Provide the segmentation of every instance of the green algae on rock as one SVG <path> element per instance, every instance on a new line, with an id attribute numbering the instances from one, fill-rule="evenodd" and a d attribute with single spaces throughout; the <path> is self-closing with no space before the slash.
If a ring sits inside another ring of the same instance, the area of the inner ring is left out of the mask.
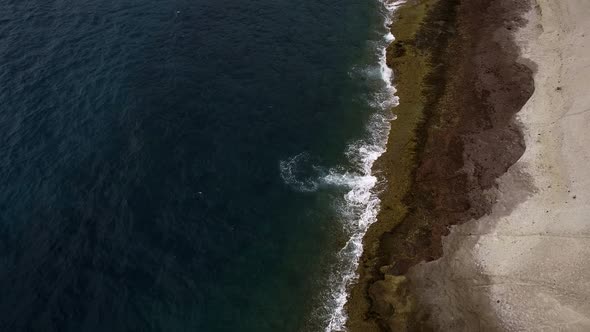
<path id="1" fill-rule="evenodd" d="M 394 71 L 395 80 L 399 105 L 394 109 L 397 119 L 391 123 L 391 128 L 386 151 L 377 162 L 375 166 L 381 180 L 387 181 L 387 187 L 381 195 L 381 210 L 378 217 L 378 222 L 371 226 L 364 238 L 365 249 L 359 268 L 359 279 L 352 289 L 347 306 L 349 316 L 348 327 L 350 331 L 370 331 L 381 330 L 376 321 L 366 316 L 370 312 L 371 302 L 380 302 L 370 298 L 369 285 L 377 280 L 381 263 L 377 254 L 380 239 L 385 233 L 390 231 L 404 219 L 408 211 L 408 206 L 402 201 L 411 188 L 412 176 L 416 166 L 416 153 L 420 139 L 418 132 L 424 121 L 424 110 L 427 103 L 427 91 L 431 90 L 426 79 L 433 74 L 433 55 L 436 47 L 444 47 L 442 38 L 429 47 L 425 47 L 424 36 L 425 23 L 437 0 L 407 2 L 396 13 L 396 17 L 391 29 L 397 39 L 387 49 L 387 63 Z M 405 283 L 405 276 L 387 279 L 390 285 Z M 407 314 L 412 311 L 411 299 L 405 305 Z M 383 288 L 381 283 L 374 287 Z"/>
<path id="2" fill-rule="evenodd" d="M 489 189 L 495 185 L 495 180 L 520 158 L 525 148 L 520 128 L 514 123 L 514 114 L 519 111 L 533 92 L 532 70 L 518 62 L 518 50 L 507 27 L 523 25 L 521 17 L 528 6 L 528 1 L 493 0 L 419 0 L 409 2 L 399 10 L 392 31 L 398 40 L 388 48 L 388 65 L 393 67 L 400 104 L 395 110 L 399 120 L 393 121 L 387 151 L 376 164 L 380 177 L 388 183 L 381 196 L 382 206 L 377 222 L 371 226 L 364 240 L 365 250 L 359 268 L 359 280 L 352 290 L 348 305 L 349 331 L 386 331 L 429 330 L 428 312 L 419 306 L 411 292 L 412 282 L 405 277 L 408 269 L 419 262 L 437 259 L 442 255 L 441 237 L 447 234 L 449 226 L 483 216 L 491 210 L 494 198 Z"/>

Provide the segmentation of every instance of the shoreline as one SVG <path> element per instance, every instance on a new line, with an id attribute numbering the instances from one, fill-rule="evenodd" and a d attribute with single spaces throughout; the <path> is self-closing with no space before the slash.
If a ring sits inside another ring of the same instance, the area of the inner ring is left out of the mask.
<path id="1" fill-rule="evenodd" d="M 533 92 L 532 71 L 518 60 L 519 51 L 513 40 L 513 30 L 525 24 L 521 17 L 528 9 L 521 2 L 501 1 L 492 4 L 486 0 L 468 2 L 457 0 L 409 1 L 400 8 L 391 29 L 397 40 L 388 47 L 388 65 L 393 68 L 400 103 L 394 110 L 398 120 L 393 121 L 386 152 L 376 163 L 376 174 L 388 183 L 380 198 L 382 203 L 377 222 L 370 227 L 364 239 L 364 252 L 358 268 L 359 280 L 352 288 L 347 306 L 349 317 L 347 327 L 351 331 L 408 330 L 433 326 L 423 300 L 416 296 L 415 281 L 406 278 L 412 267 L 423 261 L 431 261 L 442 257 L 442 237 L 448 234 L 448 227 L 482 217 L 492 211 L 496 179 L 506 172 L 524 153 L 523 136 L 512 117 L 520 110 Z"/>
<path id="2" fill-rule="evenodd" d="M 342 173 L 333 169 L 320 180 L 331 184 L 348 186 L 350 190 L 344 197 L 347 206 L 348 224 L 352 233 L 344 246 L 338 253 L 338 257 L 341 264 L 338 273 L 330 275 L 330 282 L 332 286 L 327 297 L 331 299 L 328 304 L 329 312 L 325 331 L 340 331 L 346 328 L 347 316 L 346 307 L 348 291 L 356 276 L 358 266 L 363 250 L 363 239 L 366 232 L 377 219 L 380 205 L 380 198 L 375 189 L 378 185 L 374 164 L 385 151 L 392 120 L 391 108 L 398 105 L 398 98 L 392 80 L 392 69 L 387 63 L 387 49 L 390 43 L 395 39 L 389 28 L 392 16 L 405 0 L 398 0 L 386 1 L 380 0 L 387 14 L 382 16 L 384 32 L 381 40 L 377 44 L 379 71 L 382 84 L 372 106 L 375 110 L 366 128 L 368 132 L 368 137 L 350 144 L 346 153 L 356 166 L 355 173 Z"/>

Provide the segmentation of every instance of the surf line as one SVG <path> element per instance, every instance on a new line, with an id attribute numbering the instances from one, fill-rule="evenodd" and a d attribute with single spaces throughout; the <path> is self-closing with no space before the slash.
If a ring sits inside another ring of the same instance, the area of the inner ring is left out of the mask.
<path id="1" fill-rule="evenodd" d="M 390 121 L 395 120 L 392 110 L 398 103 L 398 99 L 395 95 L 396 90 L 393 84 L 393 70 L 387 66 L 387 48 L 395 39 L 390 29 L 394 13 L 406 0 L 397 0 L 391 1 L 381 0 L 384 10 L 384 25 L 386 33 L 379 48 L 379 66 L 383 87 L 381 91 L 375 96 L 374 105 L 377 109 L 368 126 L 369 135 L 367 139 L 351 144 L 347 150 L 347 155 L 355 164 L 358 169 L 358 174 L 339 174 L 331 172 L 323 179 L 328 183 L 346 185 L 351 189 L 345 194 L 344 199 L 346 203 L 343 213 L 346 226 L 351 230 L 351 236 L 344 247 L 339 251 L 338 256 L 341 266 L 333 272 L 330 280 L 331 290 L 327 305 L 329 309 L 329 316 L 326 323 L 325 332 L 345 331 L 347 317 L 345 306 L 349 295 L 348 288 L 358 278 L 357 270 L 363 251 L 363 238 L 370 225 L 376 221 L 380 206 L 380 200 L 376 191 L 377 178 L 373 174 L 373 166 L 376 160 L 385 152 L 390 129 Z"/>

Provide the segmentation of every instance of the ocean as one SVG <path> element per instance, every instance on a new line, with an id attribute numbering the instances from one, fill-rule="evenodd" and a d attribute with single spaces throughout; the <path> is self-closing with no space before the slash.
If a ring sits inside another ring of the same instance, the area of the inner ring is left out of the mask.
<path id="1" fill-rule="evenodd" d="M 263 0 L 75 1 L 48 0 L 0 0 L 0 285 L 0 331 L 336 331 L 344 328 L 346 287 L 354 277 L 362 236 L 378 210 L 377 181 L 370 168 L 383 151 L 395 102 L 390 70 L 384 64 L 384 48 L 393 38 L 386 27 L 390 9 L 377 0 L 308 1 Z"/>

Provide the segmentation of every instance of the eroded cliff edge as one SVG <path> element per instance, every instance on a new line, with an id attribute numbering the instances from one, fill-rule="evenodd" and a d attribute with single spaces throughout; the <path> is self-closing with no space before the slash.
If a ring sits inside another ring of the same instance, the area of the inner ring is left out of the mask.
<path id="1" fill-rule="evenodd" d="M 441 237 L 448 233 L 448 227 L 488 214 L 495 200 L 494 193 L 495 180 L 520 158 L 525 149 L 522 132 L 513 119 L 534 91 L 532 70 L 519 61 L 519 51 L 513 39 L 513 32 L 525 23 L 523 16 L 530 6 L 530 1 L 508 0 L 417 0 L 406 3 L 398 12 L 392 28 L 396 41 L 388 48 L 388 63 L 394 70 L 400 105 L 394 110 L 399 119 L 393 122 L 387 150 L 375 166 L 387 184 L 381 196 L 382 206 L 378 221 L 369 230 L 365 238 L 365 249 L 359 269 L 359 282 L 353 287 L 347 307 L 349 315 L 349 331 L 385 331 L 428 330 L 428 308 L 417 308 L 406 275 L 409 268 L 420 262 L 437 259 L 442 255 Z"/>

